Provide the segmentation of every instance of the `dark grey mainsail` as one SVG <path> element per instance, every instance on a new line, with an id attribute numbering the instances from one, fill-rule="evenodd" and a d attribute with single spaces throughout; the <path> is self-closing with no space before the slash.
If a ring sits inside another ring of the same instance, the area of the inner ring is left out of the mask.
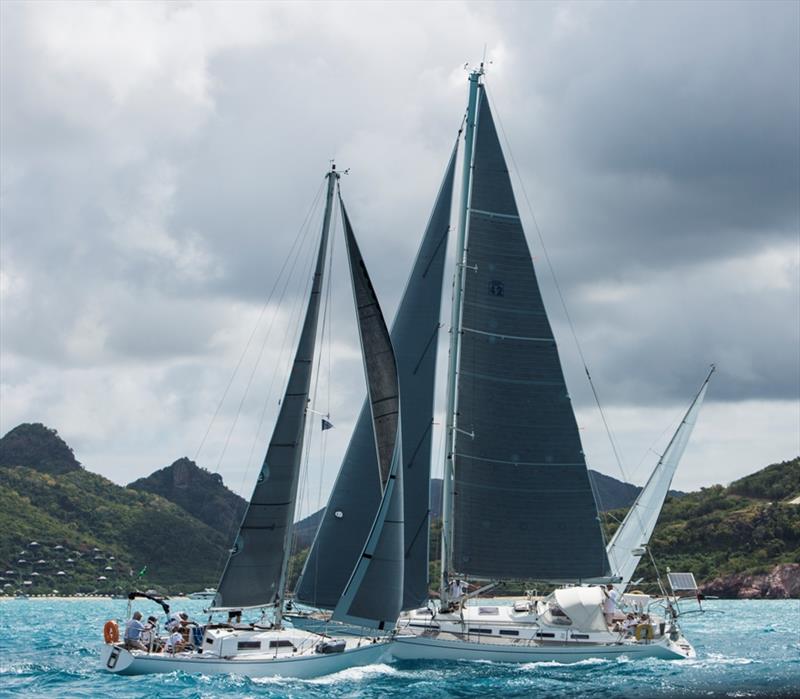
<path id="1" fill-rule="evenodd" d="M 455 165 L 454 148 L 390 334 L 396 355 L 403 399 L 401 407 L 402 426 L 405 533 L 405 565 L 403 610 L 422 605 L 428 595 L 429 487 L 436 356 L 444 265 L 448 238 Z M 365 400 L 321 524 L 296 591 L 297 600 L 322 608 L 335 608 L 362 551 L 362 544 L 373 523 L 382 491 L 378 470 L 370 409 Z"/>
<path id="2" fill-rule="evenodd" d="M 453 564 L 457 573 L 488 579 L 588 580 L 608 575 L 608 563 L 584 456 L 554 337 L 547 317 L 515 201 L 508 172 L 484 89 L 481 85 L 473 165 L 457 384 L 453 534 Z"/>
<path id="3" fill-rule="evenodd" d="M 314 354 L 334 186 L 337 175 L 333 169 L 329 174 L 325 213 L 310 295 L 299 341 L 279 413 L 260 473 L 234 545 L 218 586 L 215 607 L 241 607 L 265 605 L 275 602 L 280 607 L 286 570 L 302 452 L 307 406 Z"/>
<path id="4" fill-rule="evenodd" d="M 382 629 L 393 626 L 401 610 L 403 594 L 403 570 L 404 566 L 403 477 L 399 378 L 390 336 L 343 203 L 340 199 L 343 222 L 367 385 L 367 394 L 372 420 L 374 442 L 383 494 L 373 525 L 351 577 L 332 615 L 335 620 Z M 328 551 L 326 555 L 337 556 L 336 551 Z"/>

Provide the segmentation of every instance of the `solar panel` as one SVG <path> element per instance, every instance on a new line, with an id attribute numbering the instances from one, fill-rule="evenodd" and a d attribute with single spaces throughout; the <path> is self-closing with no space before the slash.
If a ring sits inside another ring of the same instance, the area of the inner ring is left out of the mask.
<path id="1" fill-rule="evenodd" d="M 693 573 L 673 572 L 668 572 L 668 578 L 669 584 L 673 591 L 684 590 L 697 590 L 697 584 Z"/>

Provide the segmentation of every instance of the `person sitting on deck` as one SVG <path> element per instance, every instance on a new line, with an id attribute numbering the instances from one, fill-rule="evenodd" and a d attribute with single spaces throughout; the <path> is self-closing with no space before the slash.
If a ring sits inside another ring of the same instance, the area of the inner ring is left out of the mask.
<path id="1" fill-rule="evenodd" d="M 156 633 L 156 629 L 158 629 L 158 619 L 152 615 L 147 618 L 147 622 L 144 626 L 144 629 L 139 639 L 150 652 L 158 652 L 161 648 L 161 644 Z"/>
<path id="2" fill-rule="evenodd" d="M 638 622 L 635 617 L 632 613 L 628 613 L 625 619 L 621 625 L 621 631 L 624 636 L 628 636 L 632 635 L 635 628 Z"/>
<path id="3" fill-rule="evenodd" d="M 178 628 L 181 624 L 181 613 L 176 612 L 172 612 L 169 616 L 167 621 L 165 625 L 166 630 L 171 633 Z"/>
<path id="4" fill-rule="evenodd" d="M 172 654 L 178 653 L 185 648 L 186 644 L 184 637 L 178 629 L 177 629 L 171 633 L 165 644 L 165 652 Z"/>
<path id="5" fill-rule="evenodd" d="M 134 649 L 147 650 L 141 639 L 141 635 L 146 626 L 141 622 L 142 616 L 141 612 L 135 610 L 131 619 L 127 622 L 124 635 L 124 642 L 125 648 L 129 650 Z"/>

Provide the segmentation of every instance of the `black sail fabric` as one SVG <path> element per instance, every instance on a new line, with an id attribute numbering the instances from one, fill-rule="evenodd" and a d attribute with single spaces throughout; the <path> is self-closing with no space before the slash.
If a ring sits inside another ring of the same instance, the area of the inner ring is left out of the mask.
<path id="1" fill-rule="evenodd" d="M 418 607 L 428 598 L 429 499 L 431 444 L 437 346 L 444 265 L 448 238 L 455 165 L 454 148 L 393 325 L 391 335 L 397 361 L 403 399 L 401 409 L 403 458 L 405 567 L 403 609 Z M 313 606 L 332 609 L 337 603 L 362 551 L 362 544 L 374 521 L 382 493 L 376 457 L 370 409 L 365 400 L 314 543 L 296 590 L 297 599 Z"/>
<path id="2" fill-rule="evenodd" d="M 279 596 L 285 556 L 290 539 L 287 535 L 293 521 L 305 426 L 307 402 L 311 378 L 329 227 L 333 187 L 331 182 L 328 189 L 328 202 L 306 314 L 286 390 L 263 464 L 235 543 L 219 584 L 215 607 L 244 607 L 272 603 Z"/>
<path id="3" fill-rule="evenodd" d="M 383 495 L 373 525 L 363 546 L 361 555 L 333 614 L 335 620 L 381 629 L 393 627 L 402 607 L 404 557 L 403 480 L 399 377 L 391 339 L 342 201 L 341 208 L 361 343 L 379 472 L 383 486 Z"/>
<path id="4" fill-rule="evenodd" d="M 458 573 L 488 579 L 588 580 L 608 575 L 608 562 L 584 456 L 554 337 L 544 307 L 504 159 L 485 93 L 481 86 L 472 179 L 457 391 L 457 428 L 455 440 L 454 527 L 453 563 Z"/>

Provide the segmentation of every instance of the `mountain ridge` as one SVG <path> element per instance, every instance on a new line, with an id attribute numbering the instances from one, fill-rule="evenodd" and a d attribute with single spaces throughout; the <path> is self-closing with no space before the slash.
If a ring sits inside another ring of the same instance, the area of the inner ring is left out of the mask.
<path id="1" fill-rule="evenodd" d="M 223 479 L 184 457 L 123 487 L 83 468 L 57 431 L 36 422 L 15 427 L 0 440 L 0 582 L 6 592 L 18 589 L 76 591 L 124 591 L 133 585 L 188 591 L 216 584 L 234 532 L 247 505 L 245 500 L 225 486 Z M 800 561 L 800 507 L 789 503 L 800 491 L 800 457 L 761 469 L 724 487 L 711 486 L 692 493 L 670 492 L 650 547 L 666 565 L 696 572 L 699 580 L 733 592 L 739 579 L 752 590 L 797 589 L 788 583 L 783 588 L 760 583 L 754 576 L 774 576 L 773 567 Z M 640 489 L 636 486 L 590 470 L 599 505 L 618 505 L 604 516 L 609 537 Z M 295 523 L 293 569 L 297 574 L 324 510 L 319 510 Z M 432 479 L 430 509 L 435 523 L 441 512 L 441 479 Z M 181 545 L 175 545 L 175 532 L 181 533 Z M 645 562 L 641 572 L 654 575 Z"/>

